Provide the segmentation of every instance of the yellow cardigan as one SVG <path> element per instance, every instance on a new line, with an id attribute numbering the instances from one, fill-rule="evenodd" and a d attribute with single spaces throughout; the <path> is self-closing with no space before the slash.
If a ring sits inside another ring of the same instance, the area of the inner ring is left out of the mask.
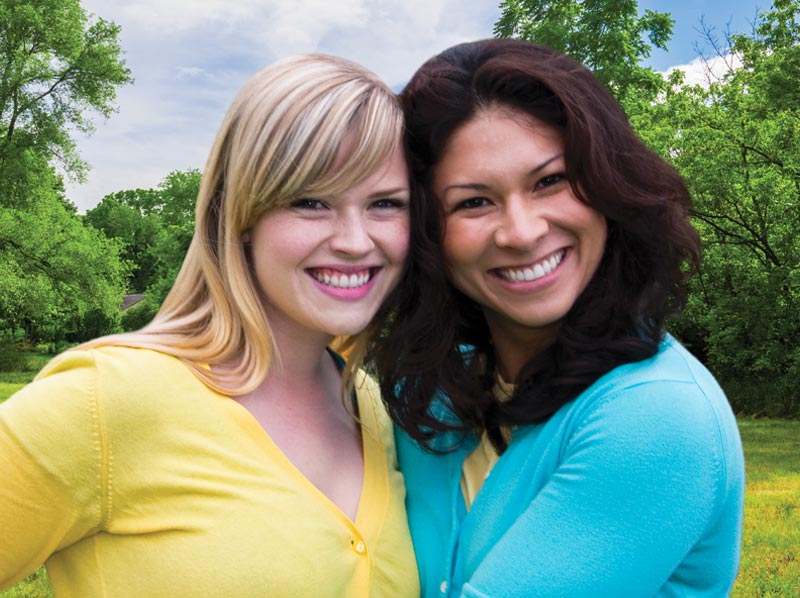
<path id="1" fill-rule="evenodd" d="M 210 391 L 176 358 L 149 350 L 111 347 L 84 351 L 70 351 L 56 358 L 36 379 L 0 407 L 0 588 L 16 583 L 45 561 L 54 592 L 61 597 L 293 597 L 418 597 L 418 576 L 406 521 L 403 478 L 397 470 L 391 427 L 373 385 L 363 376 L 357 390 L 365 460 L 364 487 L 354 523 L 296 469 L 245 408 L 229 398 Z"/>

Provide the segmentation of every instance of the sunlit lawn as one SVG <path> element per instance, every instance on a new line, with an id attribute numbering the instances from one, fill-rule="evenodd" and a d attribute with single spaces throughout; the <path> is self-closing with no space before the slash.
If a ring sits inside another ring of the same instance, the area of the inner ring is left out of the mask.
<path id="1" fill-rule="evenodd" d="M 747 481 L 745 500 L 745 518 L 740 573 L 732 595 L 737 598 L 782 598 L 800 596 L 800 421 L 748 419 L 739 419 L 739 426 L 745 450 Z"/>
<path id="2" fill-rule="evenodd" d="M 783 598 L 800 595 L 800 421 L 775 420 L 740 418 L 739 425 L 745 450 L 747 478 L 742 556 L 740 571 L 732 596 L 736 598 Z M 0 598 L 43 598 L 52 596 L 43 567 L 27 579 L 0 593 Z M 0 403 L 33 377 L 33 372 L 0 374 Z"/>

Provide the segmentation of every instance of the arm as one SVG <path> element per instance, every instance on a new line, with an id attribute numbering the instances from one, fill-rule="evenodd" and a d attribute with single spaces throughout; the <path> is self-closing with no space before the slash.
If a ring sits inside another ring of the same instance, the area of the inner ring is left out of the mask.
<path id="1" fill-rule="evenodd" d="M 54 552 L 68 546 L 99 527 L 104 515 L 103 484 L 105 439 L 100 424 L 101 412 L 94 393 L 95 371 L 89 353 L 75 352 L 56 358 L 34 382 L 21 390 L 0 406 L 0 530 L 0 588 L 14 584 L 36 569 Z"/>
<path id="2" fill-rule="evenodd" d="M 463 588 L 463 597 L 539 597 L 654 596 L 719 516 L 726 488 L 725 448 L 720 426 L 736 425 L 733 418 L 721 424 L 709 400 L 694 383 L 659 381 L 632 387 L 595 401 L 594 405 L 576 414 L 559 448 L 558 464 L 527 506 L 482 559 Z"/>

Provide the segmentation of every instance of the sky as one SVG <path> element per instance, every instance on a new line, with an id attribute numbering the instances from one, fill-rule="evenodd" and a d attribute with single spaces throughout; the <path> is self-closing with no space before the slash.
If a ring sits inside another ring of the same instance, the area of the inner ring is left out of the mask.
<path id="1" fill-rule="evenodd" d="M 97 115 L 93 135 L 74 134 L 80 156 L 92 166 L 84 183 L 66 179 L 67 196 L 83 214 L 109 193 L 127 189 L 156 187 L 171 171 L 203 167 L 214 136 L 232 99 L 249 77 L 277 59 L 297 53 L 320 52 L 346 57 L 372 69 L 398 92 L 420 64 L 443 49 L 460 42 L 491 37 L 493 25 L 500 15 L 498 0 L 82 0 L 85 10 L 119 25 L 124 58 L 135 82 L 118 90 L 117 110 L 107 121 Z M 749 31 L 757 10 L 770 8 L 753 0 L 639 0 L 640 11 L 648 9 L 671 13 L 676 21 L 668 52 L 655 51 L 648 64 L 662 72 L 696 61 L 701 18 L 722 37 L 726 30 Z"/>

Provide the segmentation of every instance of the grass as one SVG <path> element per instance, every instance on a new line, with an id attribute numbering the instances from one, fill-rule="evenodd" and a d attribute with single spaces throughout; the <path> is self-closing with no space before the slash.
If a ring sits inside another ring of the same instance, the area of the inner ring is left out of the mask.
<path id="1" fill-rule="evenodd" d="M 789 596 L 800 596 L 800 450 L 800 421 L 757 419 L 739 419 L 739 426 L 745 452 L 747 478 L 742 553 L 740 571 L 732 596 L 738 598 L 781 598 Z"/>
<path id="2" fill-rule="evenodd" d="M 800 596 L 800 449 L 800 421 L 740 418 L 739 425 L 745 452 L 747 479 L 742 554 L 739 574 L 731 596 L 735 598 L 783 598 L 789 596 Z M 24 580 L 5 591 L 0 590 L 0 598 L 52 598 L 52 592 L 43 567 Z M 34 372 L 0 373 L 0 403 L 33 378 Z M 37 359 L 43 364 L 47 359 L 43 357 Z"/>

